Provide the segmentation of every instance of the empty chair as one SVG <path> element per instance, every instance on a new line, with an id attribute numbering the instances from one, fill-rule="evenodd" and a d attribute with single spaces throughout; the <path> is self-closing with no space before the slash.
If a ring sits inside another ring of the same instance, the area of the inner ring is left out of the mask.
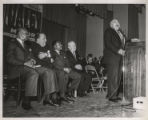
<path id="1" fill-rule="evenodd" d="M 86 72 L 92 76 L 91 91 L 92 89 L 93 93 L 97 93 L 97 90 L 101 91 L 105 91 L 103 90 L 107 88 L 108 87 L 104 86 L 104 83 L 105 77 L 101 76 L 103 77 L 99 77 L 98 73 L 97 72 L 95 67 L 91 65 L 86 65 L 85 68 Z"/>
<path id="2" fill-rule="evenodd" d="M 103 72 L 104 68 L 102 66 L 99 72 L 99 76 L 102 82 L 102 85 L 100 91 L 101 91 L 105 92 L 107 89 L 107 76 L 103 74 Z"/>

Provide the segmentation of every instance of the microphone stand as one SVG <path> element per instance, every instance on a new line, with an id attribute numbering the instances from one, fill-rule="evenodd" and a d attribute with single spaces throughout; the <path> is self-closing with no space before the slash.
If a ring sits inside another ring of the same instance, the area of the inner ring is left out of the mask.
<path id="1" fill-rule="evenodd" d="M 125 90 L 125 85 L 124 87 L 125 83 L 125 56 L 126 55 L 122 56 L 123 61 L 122 65 L 123 79 L 123 92 L 121 104 L 122 106 L 127 105 L 131 104 L 130 103 L 129 101 L 125 99 L 125 92 L 124 94 Z M 123 48 L 125 51 L 125 44 L 126 46 L 125 41 L 125 37 L 124 38 L 124 44 Z M 126 36 L 124 34 L 122 35 Z"/>
<path id="2" fill-rule="evenodd" d="M 122 57 L 123 59 L 122 69 L 123 73 L 123 93 L 122 98 L 121 105 L 126 105 L 130 103 L 130 102 L 125 99 L 125 56 Z"/>

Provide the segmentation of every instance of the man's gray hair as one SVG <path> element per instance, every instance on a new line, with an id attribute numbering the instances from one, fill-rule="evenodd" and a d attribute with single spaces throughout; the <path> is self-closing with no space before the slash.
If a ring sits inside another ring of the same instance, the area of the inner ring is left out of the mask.
<path id="1" fill-rule="evenodd" d="M 68 42 L 68 45 L 72 43 L 75 43 L 76 45 L 76 42 L 72 40 Z"/>
<path id="2" fill-rule="evenodd" d="M 114 23 L 118 23 L 120 22 L 116 19 L 114 19 L 110 21 L 110 27 L 113 28 Z"/>

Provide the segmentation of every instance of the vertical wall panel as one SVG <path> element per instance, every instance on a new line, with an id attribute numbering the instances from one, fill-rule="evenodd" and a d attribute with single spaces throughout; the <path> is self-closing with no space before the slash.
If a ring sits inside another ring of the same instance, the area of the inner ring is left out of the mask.
<path id="1" fill-rule="evenodd" d="M 98 17 L 94 17 L 88 16 L 87 19 L 87 33 L 86 37 L 87 35 L 86 40 L 87 44 L 86 45 L 86 55 L 90 53 L 91 53 L 96 57 L 102 56 L 103 54 L 103 19 L 101 19 Z"/>
<path id="2" fill-rule="evenodd" d="M 139 24 L 139 38 L 141 41 L 145 41 L 146 39 L 146 31 L 145 33 L 146 29 L 146 8 L 142 8 L 142 12 L 140 13 L 138 13 L 139 22 L 138 20 Z"/>
<path id="3" fill-rule="evenodd" d="M 126 35 L 127 37 L 128 35 L 128 24 L 129 26 L 128 19 L 128 5 L 126 4 L 116 4 L 118 5 L 114 4 L 113 5 L 113 18 L 115 18 L 119 20 L 121 27 L 121 28 Z"/>
<path id="4" fill-rule="evenodd" d="M 49 4 L 47 5 L 43 5 L 43 17 L 49 21 L 51 21 L 55 23 L 60 25 L 65 26 L 67 33 L 65 34 L 68 34 L 66 39 L 68 38 L 70 39 L 65 41 L 69 41 L 72 40 L 76 41 L 78 48 L 79 52 L 80 50 L 80 55 L 83 56 L 85 55 L 86 47 L 85 49 L 86 43 L 86 16 L 84 15 L 79 14 L 75 11 L 75 7 L 74 4 L 68 5 L 70 4 Z"/>
<path id="5" fill-rule="evenodd" d="M 138 38 L 139 37 L 139 33 L 137 32 L 139 32 L 138 21 L 138 9 L 133 5 L 128 5 L 128 37 L 131 38 Z"/>

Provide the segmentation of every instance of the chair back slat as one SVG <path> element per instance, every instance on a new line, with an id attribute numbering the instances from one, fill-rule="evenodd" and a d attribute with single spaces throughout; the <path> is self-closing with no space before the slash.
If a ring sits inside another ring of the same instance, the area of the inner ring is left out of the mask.
<path id="1" fill-rule="evenodd" d="M 90 71 L 94 72 L 96 76 L 95 78 L 96 78 L 100 79 L 95 67 L 91 65 L 87 65 L 86 64 L 85 69 L 87 73 Z"/>
<path id="2" fill-rule="evenodd" d="M 87 65 L 86 64 L 85 69 L 87 73 L 91 73 L 92 76 L 92 80 L 91 87 L 93 91 L 93 93 L 96 93 L 98 88 L 100 91 L 104 91 L 104 89 L 108 88 L 103 86 L 104 82 L 105 78 L 104 80 L 103 74 L 102 77 L 99 77 L 98 73 L 95 67 L 91 65 Z"/>

